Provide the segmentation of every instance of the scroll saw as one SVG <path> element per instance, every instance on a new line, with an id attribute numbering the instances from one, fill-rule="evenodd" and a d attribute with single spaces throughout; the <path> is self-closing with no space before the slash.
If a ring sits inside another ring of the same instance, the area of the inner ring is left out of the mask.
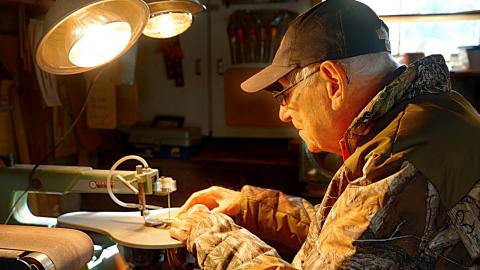
<path id="1" fill-rule="evenodd" d="M 178 241 L 170 238 L 168 228 L 177 211 L 170 208 L 170 194 L 177 189 L 175 180 L 170 177 L 159 176 L 158 170 L 149 167 L 146 161 L 138 156 L 130 155 L 120 159 L 108 170 L 100 170 L 89 167 L 41 165 L 36 171 L 31 180 L 29 176 L 33 168 L 33 165 L 18 165 L 0 169 L 0 178 L 3 186 L 0 190 L 0 210 L 0 218 L 5 221 L 11 215 L 17 223 L 28 225 L 37 225 L 51 227 L 65 227 L 105 235 L 117 243 L 130 254 L 139 252 L 132 252 L 132 250 L 162 250 L 178 248 L 184 246 Z M 138 211 L 122 212 L 73 212 L 62 215 L 57 218 L 34 216 L 30 210 L 28 204 L 28 193 L 66 194 L 71 193 L 108 193 L 114 202 L 123 207 L 135 209 Z M 145 195 L 168 196 L 168 208 L 163 208 L 146 203 Z M 115 170 L 119 165 L 125 161 L 133 159 L 141 163 L 132 171 Z M 127 203 L 118 199 L 114 194 L 138 194 L 138 203 Z M 25 190 L 28 186 L 30 190 Z"/>

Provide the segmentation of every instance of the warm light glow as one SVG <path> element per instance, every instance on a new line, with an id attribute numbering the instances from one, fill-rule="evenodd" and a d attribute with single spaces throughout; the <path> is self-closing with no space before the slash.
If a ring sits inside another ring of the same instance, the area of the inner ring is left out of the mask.
<path id="1" fill-rule="evenodd" d="M 93 25 L 83 29 L 75 30 L 83 34 L 73 45 L 69 53 L 69 60 L 78 67 L 93 67 L 101 65 L 110 61 L 121 53 L 129 43 L 132 34 L 130 25 L 126 22 L 113 22 L 101 25 Z"/>
<path id="2" fill-rule="evenodd" d="M 148 36 L 155 38 L 167 38 L 175 36 L 182 33 L 190 27 L 192 23 L 192 14 L 188 12 L 163 12 L 155 14 L 149 19 L 147 24 L 142 33 Z"/>

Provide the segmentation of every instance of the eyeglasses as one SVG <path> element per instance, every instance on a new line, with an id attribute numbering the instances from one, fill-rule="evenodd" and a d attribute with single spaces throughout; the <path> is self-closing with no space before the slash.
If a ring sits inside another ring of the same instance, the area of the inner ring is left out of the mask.
<path id="1" fill-rule="evenodd" d="M 321 69 L 316 69 L 318 70 L 315 70 L 298 81 L 283 89 L 279 90 L 271 90 L 273 97 L 276 99 L 280 106 L 286 106 L 289 104 L 289 100 L 291 95 L 289 94 L 293 88 L 306 79 L 319 71 Z M 281 86 L 277 81 L 275 89 L 276 88 L 281 88 Z"/>

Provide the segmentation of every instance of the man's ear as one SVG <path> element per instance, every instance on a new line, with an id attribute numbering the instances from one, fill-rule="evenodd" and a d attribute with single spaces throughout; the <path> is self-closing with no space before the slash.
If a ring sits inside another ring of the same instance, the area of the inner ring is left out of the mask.
<path id="1" fill-rule="evenodd" d="M 326 87 L 327 95 L 330 101 L 332 110 L 337 111 L 344 105 L 345 101 L 347 85 L 347 78 L 346 73 L 342 66 L 329 60 L 323 61 L 320 66 L 320 71 L 321 75 L 325 82 Z"/>

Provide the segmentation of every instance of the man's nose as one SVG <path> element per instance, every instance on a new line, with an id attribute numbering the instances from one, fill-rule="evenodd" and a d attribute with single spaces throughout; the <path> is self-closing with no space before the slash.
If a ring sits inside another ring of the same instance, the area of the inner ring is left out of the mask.
<path id="1" fill-rule="evenodd" d="M 279 119 L 284 122 L 290 122 L 292 118 L 291 119 L 290 109 L 289 111 L 288 106 L 285 106 L 281 105 L 279 111 Z"/>

